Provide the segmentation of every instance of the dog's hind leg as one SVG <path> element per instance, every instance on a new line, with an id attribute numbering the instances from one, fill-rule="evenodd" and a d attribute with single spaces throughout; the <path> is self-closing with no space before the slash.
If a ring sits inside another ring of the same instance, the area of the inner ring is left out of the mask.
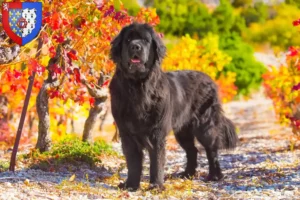
<path id="1" fill-rule="evenodd" d="M 197 155 L 198 151 L 194 143 L 194 136 L 192 132 L 192 125 L 189 125 L 182 128 L 179 131 L 175 131 L 175 135 L 176 139 L 180 145 L 185 151 L 186 153 L 187 161 L 185 171 L 179 174 L 179 177 L 184 178 L 191 178 L 195 175 L 197 164 Z"/>
<path id="2" fill-rule="evenodd" d="M 218 152 L 219 144 L 218 132 L 217 134 L 218 128 L 214 126 L 207 129 L 202 127 L 200 127 L 193 133 L 195 134 L 197 139 L 203 146 L 205 148 L 208 161 L 209 165 L 209 173 L 205 180 L 208 181 L 216 181 L 220 180 L 224 177 L 221 171 L 220 165 L 218 159 Z"/>

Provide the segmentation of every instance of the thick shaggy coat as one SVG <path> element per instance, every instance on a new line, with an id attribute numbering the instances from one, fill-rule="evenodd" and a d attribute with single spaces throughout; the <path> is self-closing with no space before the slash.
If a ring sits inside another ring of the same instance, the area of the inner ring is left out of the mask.
<path id="1" fill-rule="evenodd" d="M 219 180 L 223 178 L 217 156 L 219 148 L 235 148 L 237 141 L 237 137 L 233 123 L 223 115 L 216 85 L 208 75 L 198 71 L 177 71 L 165 73 L 160 66 L 165 54 L 166 49 L 159 37 L 149 25 L 134 23 L 122 29 L 118 36 L 113 40 L 111 50 L 111 58 L 117 65 L 115 73 L 110 84 L 112 114 L 119 129 L 123 152 L 125 156 L 128 170 L 128 177 L 125 183 L 121 183 L 118 187 L 135 190 L 139 188 L 142 171 L 143 152 L 144 148 L 149 152 L 150 162 L 150 188 L 163 188 L 164 174 L 166 135 L 173 130 L 177 140 L 187 155 L 187 163 L 185 171 L 179 174 L 182 177 L 191 177 L 195 174 L 197 165 L 197 150 L 194 143 L 195 137 L 205 148 L 209 164 L 209 173 L 206 180 Z"/>

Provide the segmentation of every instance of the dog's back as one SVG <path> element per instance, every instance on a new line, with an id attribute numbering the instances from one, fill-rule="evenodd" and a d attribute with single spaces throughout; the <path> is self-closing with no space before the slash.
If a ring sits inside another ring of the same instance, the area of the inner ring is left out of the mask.
<path id="1" fill-rule="evenodd" d="M 179 71 L 168 72 L 167 74 L 171 87 L 171 97 L 173 105 L 173 109 L 172 126 L 175 131 L 180 130 L 184 126 L 192 125 L 195 129 L 201 127 L 203 133 L 214 126 L 219 128 L 218 132 L 220 136 L 219 147 L 226 148 L 232 148 L 236 146 L 237 139 L 233 123 L 224 116 L 218 94 L 218 90 L 217 86 L 209 76 L 202 72 L 189 70 L 185 70 Z"/>
<path id="2" fill-rule="evenodd" d="M 185 71 L 178 71 L 168 72 L 167 74 L 171 87 L 170 91 L 171 95 L 171 99 L 173 104 L 173 129 L 179 129 L 183 126 L 192 121 L 197 124 L 201 123 L 203 124 L 209 118 L 215 118 L 215 120 L 219 121 L 219 117 L 221 113 L 221 105 L 218 97 L 217 86 L 209 76 L 204 73 L 197 71 L 183 70 Z M 212 108 L 214 109 L 214 113 L 207 113 L 207 111 Z"/>
<path id="3" fill-rule="evenodd" d="M 172 126 L 177 140 L 181 146 L 187 153 L 187 165 L 185 171 L 179 176 L 186 177 L 194 176 L 197 163 L 197 150 L 194 143 L 194 138 L 196 138 L 205 148 L 209 164 L 209 174 L 205 180 L 221 180 L 223 177 L 217 157 L 218 149 L 224 148 L 228 149 L 236 146 L 238 140 L 234 125 L 229 119 L 224 116 L 218 94 L 218 90 L 216 85 L 212 79 L 207 75 L 201 72 L 195 71 L 175 71 L 167 73 L 167 76 L 170 84 L 171 102 L 173 110 L 172 113 Z"/>

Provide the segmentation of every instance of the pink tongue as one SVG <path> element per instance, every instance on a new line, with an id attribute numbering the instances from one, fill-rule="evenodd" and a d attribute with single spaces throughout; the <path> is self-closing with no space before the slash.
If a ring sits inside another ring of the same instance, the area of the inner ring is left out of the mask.
<path id="1" fill-rule="evenodd" d="M 131 62 L 134 63 L 140 63 L 140 60 L 138 59 L 131 59 Z"/>

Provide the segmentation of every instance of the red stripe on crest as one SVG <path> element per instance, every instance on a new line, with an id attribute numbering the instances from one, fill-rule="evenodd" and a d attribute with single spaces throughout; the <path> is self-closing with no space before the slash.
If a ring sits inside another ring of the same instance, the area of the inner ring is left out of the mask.
<path id="1" fill-rule="evenodd" d="M 20 2 L 14 2 L 6 3 L 8 2 L 3 2 L 2 5 L 2 21 L 3 27 L 8 36 L 16 43 L 20 45 L 22 45 L 22 38 L 20 37 L 12 31 L 9 25 L 9 10 L 12 9 L 22 9 L 22 3 Z M 5 4 L 9 5 L 8 6 L 8 10 L 5 9 Z"/>
<path id="2" fill-rule="evenodd" d="M 12 2 L 8 3 L 9 5 L 9 9 L 22 9 L 22 3 L 20 2 Z M 5 3 L 4 1 L 3 3 Z"/>

